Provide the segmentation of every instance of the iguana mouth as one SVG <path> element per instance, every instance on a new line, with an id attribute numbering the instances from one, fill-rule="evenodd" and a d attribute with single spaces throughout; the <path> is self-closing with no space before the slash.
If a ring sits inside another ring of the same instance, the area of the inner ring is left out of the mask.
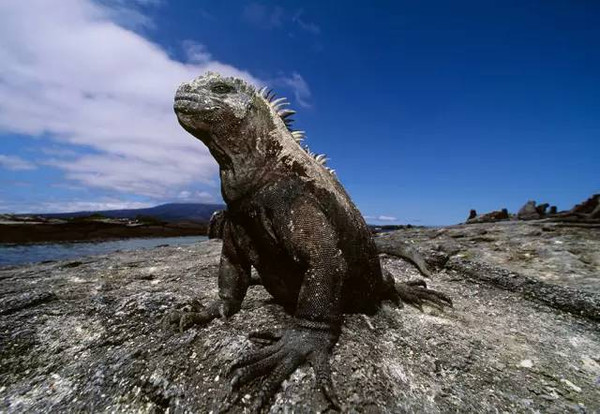
<path id="1" fill-rule="evenodd" d="M 210 117 L 210 113 L 214 111 L 217 107 L 209 105 L 206 99 L 202 94 L 181 92 L 176 94 L 173 107 L 181 124 L 193 135 L 204 141 L 206 137 L 201 138 L 200 134 L 204 131 L 208 131 L 210 127 L 206 120 Z"/>
<path id="2" fill-rule="evenodd" d="M 178 93 L 175 97 L 175 101 L 189 101 L 199 103 L 201 102 L 201 95 L 200 95 L 193 93 Z"/>
<path id="3" fill-rule="evenodd" d="M 192 113 L 197 112 L 202 102 L 202 99 L 200 95 L 189 93 L 183 93 L 175 95 L 174 106 L 174 111 L 181 113 Z"/>

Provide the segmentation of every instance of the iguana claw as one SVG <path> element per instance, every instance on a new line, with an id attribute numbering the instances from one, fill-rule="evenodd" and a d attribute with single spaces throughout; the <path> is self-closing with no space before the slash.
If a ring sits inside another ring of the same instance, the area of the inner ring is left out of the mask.
<path id="1" fill-rule="evenodd" d="M 183 309 L 170 311 L 163 317 L 161 322 L 163 329 L 168 330 L 178 329 L 181 333 L 195 325 L 203 325 L 208 323 L 223 313 L 223 303 L 219 300 L 212 303 L 207 307 L 205 307 L 198 301 L 194 300 L 190 304 L 185 306 Z"/>
<path id="2" fill-rule="evenodd" d="M 256 378 L 268 375 L 265 379 L 258 394 L 251 407 L 251 412 L 258 412 L 268 404 L 279 388 L 282 382 L 286 379 L 302 364 L 307 361 L 313 367 L 318 385 L 333 407 L 339 410 L 339 401 L 334 391 L 331 376 L 329 361 L 330 352 L 336 340 L 336 336 L 329 332 L 296 327 L 285 330 L 262 331 L 251 334 L 251 338 L 271 341 L 270 345 L 254 350 L 233 363 L 230 369 L 231 398 L 228 400 L 236 399 L 239 389 Z"/>

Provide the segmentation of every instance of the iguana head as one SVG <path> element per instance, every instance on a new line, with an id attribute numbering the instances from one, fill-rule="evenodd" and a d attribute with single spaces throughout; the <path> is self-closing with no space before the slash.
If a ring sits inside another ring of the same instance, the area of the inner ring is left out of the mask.
<path id="1" fill-rule="evenodd" d="M 289 103 L 283 98 L 276 98 L 274 94 L 264 88 L 260 90 L 238 78 L 228 78 L 212 72 L 208 72 L 198 78 L 180 85 L 175 95 L 174 108 L 179 122 L 185 130 L 204 142 L 219 164 L 221 173 L 222 182 L 237 183 L 237 187 L 248 186 L 255 182 L 257 174 L 273 170 L 284 164 L 281 159 L 285 154 L 298 153 L 297 158 L 307 158 L 315 161 L 319 167 L 324 168 L 325 155 L 315 155 L 300 144 L 304 136 L 303 131 L 292 131 L 290 125 L 292 121 L 289 117 L 296 112 L 283 107 Z"/>
<path id="2" fill-rule="evenodd" d="M 179 122 L 183 128 L 207 145 L 220 164 L 226 163 L 231 156 L 243 149 L 238 147 L 243 143 L 239 136 L 245 125 L 250 121 L 249 113 L 253 105 L 255 91 L 253 87 L 238 79 L 223 77 L 215 73 L 209 72 L 204 75 L 180 85 L 175 96 L 174 109 Z"/>

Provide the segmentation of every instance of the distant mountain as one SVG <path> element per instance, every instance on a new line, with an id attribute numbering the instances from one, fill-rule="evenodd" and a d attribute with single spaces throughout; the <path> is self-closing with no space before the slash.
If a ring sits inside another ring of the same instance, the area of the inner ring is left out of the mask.
<path id="1" fill-rule="evenodd" d="M 207 222 L 214 211 L 224 209 L 226 205 L 218 204 L 180 203 L 172 203 L 160 205 L 155 207 L 138 209 L 106 210 L 102 211 L 84 211 L 64 213 L 40 214 L 35 215 L 50 218 L 64 218 L 83 217 L 95 214 L 99 214 L 111 218 L 128 218 L 133 219 L 137 216 L 150 216 L 168 222 L 186 221 Z"/>

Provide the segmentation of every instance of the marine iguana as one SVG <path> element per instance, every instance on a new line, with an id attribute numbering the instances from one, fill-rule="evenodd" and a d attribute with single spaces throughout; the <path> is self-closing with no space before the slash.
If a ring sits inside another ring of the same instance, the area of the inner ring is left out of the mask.
<path id="1" fill-rule="evenodd" d="M 186 329 L 196 324 L 205 324 L 217 317 L 229 317 L 239 310 L 251 281 L 251 266 L 256 269 L 265 288 L 293 317 L 292 325 L 283 330 L 252 333 L 250 337 L 269 344 L 242 357 L 232 365 L 230 372 L 233 395 L 245 384 L 260 376 L 266 376 L 252 409 L 259 410 L 267 404 L 287 377 L 306 361 L 313 367 L 318 385 L 333 406 L 339 409 L 339 401 L 334 391 L 330 375 L 329 356 L 339 337 L 344 313 L 374 314 L 385 299 L 401 305 L 402 301 L 420 306 L 424 299 L 440 307 L 453 304 L 444 294 L 428 289 L 423 281 L 396 285 L 390 274 L 383 272 L 375 243 L 363 218 L 338 180 L 333 170 L 325 167 L 325 155 L 315 155 L 302 145 L 303 132 L 291 130 L 293 110 L 283 108 L 288 103 L 264 88 L 260 90 L 240 79 L 223 77 L 215 73 L 209 73 L 180 85 L 175 95 L 174 110 L 182 127 L 205 144 L 219 164 L 222 195 L 227 205 L 222 224 L 223 244 L 218 278 L 219 298 L 204 308 L 195 307 L 191 312 L 173 311 L 164 318 L 165 325 Z"/>

